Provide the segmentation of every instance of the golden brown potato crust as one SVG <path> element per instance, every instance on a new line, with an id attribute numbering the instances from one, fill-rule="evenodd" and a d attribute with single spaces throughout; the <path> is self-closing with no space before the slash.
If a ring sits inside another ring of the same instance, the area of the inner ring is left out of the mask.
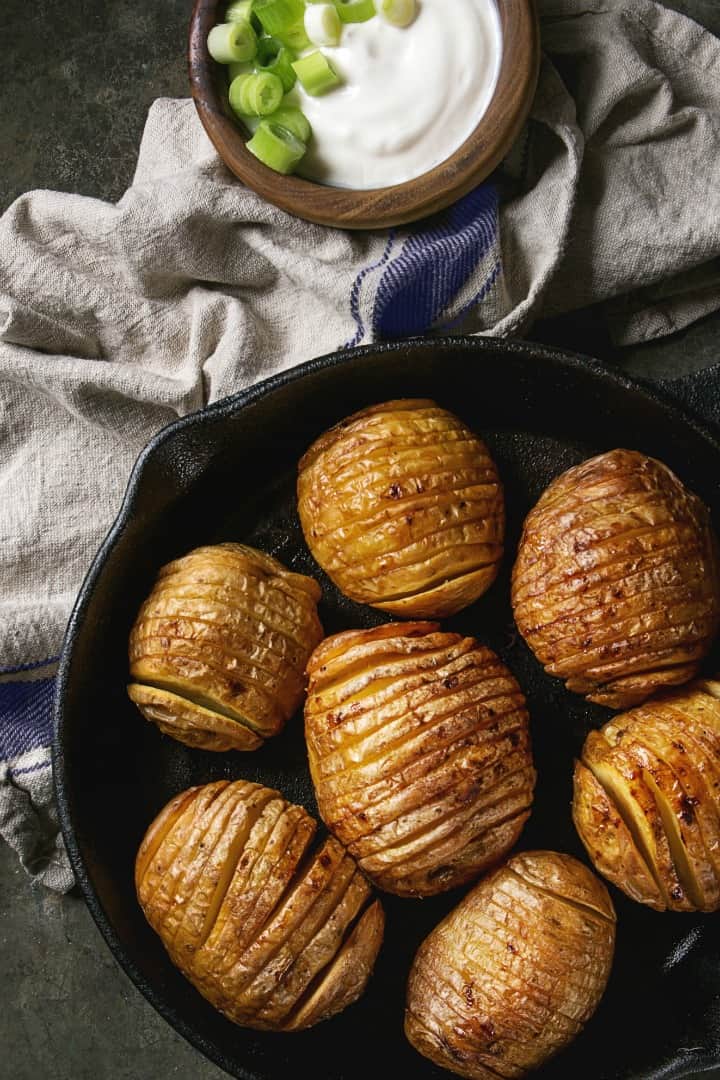
<path id="1" fill-rule="evenodd" d="M 314 579 L 290 572 L 273 557 L 243 545 L 229 543 L 199 548 L 162 568 L 149 597 L 144 602 L 131 632 L 129 650 L 131 683 L 127 691 L 146 718 L 156 723 L 162 731 L 189 745 L 211 750 L 255 750 L 267 737 L 277 734 L 300 705 L 304 691 L 304 668 L 308 657 L 323 635 L 316 608 L 322 592 Z"/>
<path id="2" fill-rule="evenodd" d="M 149 828 L 137 855 L 135 880 L 139 901 L 151 926 L 158 933 L 173 962 L 208 1001 L 238 1025 L 283 1032 L 309 1027 L 341 1011 L 363 993 L 382 941 L 384 922 L 382 907 L 352 859 L 333 838 L 311 848 L 317 824 L 301 807 L 288 804 L 277 792 L 245 781 L 221 781 L 186 791 L 171 801 Z"/>
<path id="3" fill-rule="evenodd" d="M 614 951 L 615 915 L 606 888 L 585 866 L 569 856 L 544 851 L 519 854 L 477 885 L 420 946 L 409 976 L 404 1032 L 416 1050 L 440 1066 L 472 1080 L 521 1077 L 566 1046 L 575 1037 L 597 1007 L 608 979 Z"/>
<path id="4" fill-rule="evenodd" d="M 436 623 L 391 624 L 371 630 L 342 633 L 326 639 L 314 652 L 308 665 L 309 691 L 305 709 L 305 728 L 311 772 L 321 817 L 371 879 L 383 890 L 406 896 L 426 896 L 449 889 L 473 879 L 504 856 L 515 843 L 530 812 L 535 780 L 524 697 L 514 677 L 492 651 L 473 639 L 440 631 Z"/>
<path id="5" fill-rule="evenodd" d="M 716 541 L 706 508 L 664 464 L 635 451 L 613 450 L 568 470 L 550 485 L 526 519 L 512 581 L 512 601 L 516 621 L 523 637 L 549 674 L 563 678 L 568 689 L 611 708 L 625 708 L 643 701 L 660 688 L 682 684 L 693 677 L 709 648 L 720 622 L 720 600 Z"/>
<path id="6" fill-rule="evenodd" d="M 401 616 L 442 618 L 461 610 L 485 592 L 498 574 L 504 536 L 504 500 L 497 470 L 484 443 L 456 417 L 431 401 L 406 399 L 388 402 L 356 413 L 320 437 L 307 452 L 299 464 L 298 507 L 304 534 L 312 554 L 341 591 L 352 599 Z"/>
<path id="7" fill-rule="evenodd" d="M 659 910 L 712 912 L 720 909 L 720 698 L 720 683 L 704 681 L 653 700 L 614 719 L 588 737 L 575 770 L 573 816 L 577 830 L 597 870 L 633 899 Z"/>

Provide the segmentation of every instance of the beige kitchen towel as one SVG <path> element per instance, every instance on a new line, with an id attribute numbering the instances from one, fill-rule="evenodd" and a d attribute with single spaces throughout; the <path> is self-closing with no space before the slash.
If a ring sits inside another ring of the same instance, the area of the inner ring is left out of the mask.
<path id="1" fill-rule="evenodd" d="M 426 332 L 527 333 L 536 317 L 604 301 L 616 340 L 630 343 L 665 334 L 720 306 L 720 42 L 686 18 L 645 0 L 546 0 L 541 5 L 544 55 L 538 92 L 526 131 L 499 173 L 444 214 L 406 229 L 352 234 L 311 225 L 276 210 L 232 178 L 210 145 L 188 100 L 160 100 L 149 112 L 133 184 L 117 204 L 44 190 L 23 195 L 0 218 L 0 832 L 37 879 L 62 890 L 73 880 L 56 834 L 49 762 L 53 676 L 64 627 L 79 584 L 118 507 L 134 458 L 159 426 L 270 374 L 345 345 Z"/>

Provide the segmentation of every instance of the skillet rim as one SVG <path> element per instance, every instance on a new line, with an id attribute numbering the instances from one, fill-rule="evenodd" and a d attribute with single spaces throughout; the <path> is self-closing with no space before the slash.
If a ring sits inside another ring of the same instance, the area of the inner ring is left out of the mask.
<path id="1" fill-rule="evenodd" d="M 642 379 L 633 379 L 589 355 L 526 340 L 464 335 L 437 337 L 417 337 L 341 349 L 293 366 L 176 420 L 160 429 L 141 451 L 131 471 L 122 503 L 82 582 L 64 634 L 57 675 L 53 707 L 52 773 L 60 826 L 76 882 L 93 919 L 111 953 L 129 979 L 164 1020 L 191 1045 L 228 1074 L 247 1080 L 258 1080 L 258 1074 L 248 1071 L 244 1064 L 230 1058 L 183 1019 L 165 999 L 163 993 L 148 982 L 127 953 L 87 872 L 75 833 L 66 774 L 64 696 L 69 677 L 74 644 L 95 587 L 110 554 L 133 515 L 135 501 L 142 484 L 147 463 L 165 443 L 189 427 L 240 413 L 248 406 L 279 389 L 317 371 L 341 367 L 359 357 L 450 348 L 469 353 L 506 353 L 537 361 L 558 363 L 592 374 L 622 390 L 640 394 L 669 411 L 720 454 L 720 436 L 679 403 L 665 383 L 658 388 Z M 694 1075 L 682 1072 L 678 1077 Z"/>

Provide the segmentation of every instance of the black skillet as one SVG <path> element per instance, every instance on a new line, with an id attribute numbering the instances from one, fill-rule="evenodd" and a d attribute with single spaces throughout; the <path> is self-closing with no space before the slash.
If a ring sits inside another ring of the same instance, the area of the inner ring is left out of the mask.
<path id="1" fill-rule="evenodd" d="M 540 346 L 479 339 L 450 339 L 372 346 L 315 360 L 174 424 L 152 440 L 133 472 L 121 512 L 87 576 L 68 627 L 58 682 L 54 763 L 62 825 L 74 869 L 92 914 L 116 957 L 143 993 L 176 1029 L 233 1076 L 257 1080 L 448 1077 L 416 1054 L 402 1036 L 404 983 L 415 949 L 426 934 L 459 899 L 459 893 L 424 902 L 386 897 L 386 941 L 365 998 L 340 1016 L 305 1033 L 282 1036 L 240 1030 L 214 1011 L 174 969 L 137 905 L 133 888 L 133 857 L 147 824 L 172 795 L 190 786 L 222 777 L 257 779 L 314 810 L 299 717 L 258 753 L 213 755 L 184 748 L 145 722 L 125 697 L 127 639 L 132 620 L 160 565 L 199 544 L 239 539 L 269 551 L 294 569 L 319 576 L 325 593 L 321 614 L 327 632 L 385 622 L 387 617 L 345 600 L 318 570 L 304 545 L 293 501 L 296 462 L 309 443 L 327 427 L 363 405 L 401 396 L 431 396 L 486 436 L 505 483 L 508 512 L 507 552 L 503 574 L 486 596 L 446 625 L 478 636 L 503 656 L 527 693 L 539 779 L 534 809 L 521 845 L 583 854 L 570 820 L 572 762 L 587 731 L 610 715 L 566 692 L 561 683 L 545 676 L 515 631 L 509 603 L 509 574 L 523 517 L 551 479 L 567 467 L 593 454 L 618 446 L 640 449 L 667 462 L 709 504 L 720 523 L 720 443 L 669 400 L 590 361 Z M 720 917 L 653 913 L 613 891 L 619 919 L 616 962 L 604 1001 L 576 1043 L 536 1075 L 547 1080 L 620 1080 L 720 1075 Z"/>

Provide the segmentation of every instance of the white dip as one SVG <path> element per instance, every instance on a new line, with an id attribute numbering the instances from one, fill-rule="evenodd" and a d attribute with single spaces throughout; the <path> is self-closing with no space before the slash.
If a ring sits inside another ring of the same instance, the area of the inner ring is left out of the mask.
<path id="1" fill-rule="evenodd" d="M 296 100 L 313 126 L 313 136 L 299 170 L 300 175 L 335 186 L 368 189 L 393 185 L 417 177 L 451 156 L 472 132 L 489 105 L 498 77 L 502 46 L 500 22 L 495 0 L 419 0 L 419 13 L 410 27 L 397 29 L 378 16 L 363 23 L 344 24 L 340 46 L 321 48 L 342 79 L 344 84 L 319 97 L 309 96 L 298 83 L 289 98 Z"/>

